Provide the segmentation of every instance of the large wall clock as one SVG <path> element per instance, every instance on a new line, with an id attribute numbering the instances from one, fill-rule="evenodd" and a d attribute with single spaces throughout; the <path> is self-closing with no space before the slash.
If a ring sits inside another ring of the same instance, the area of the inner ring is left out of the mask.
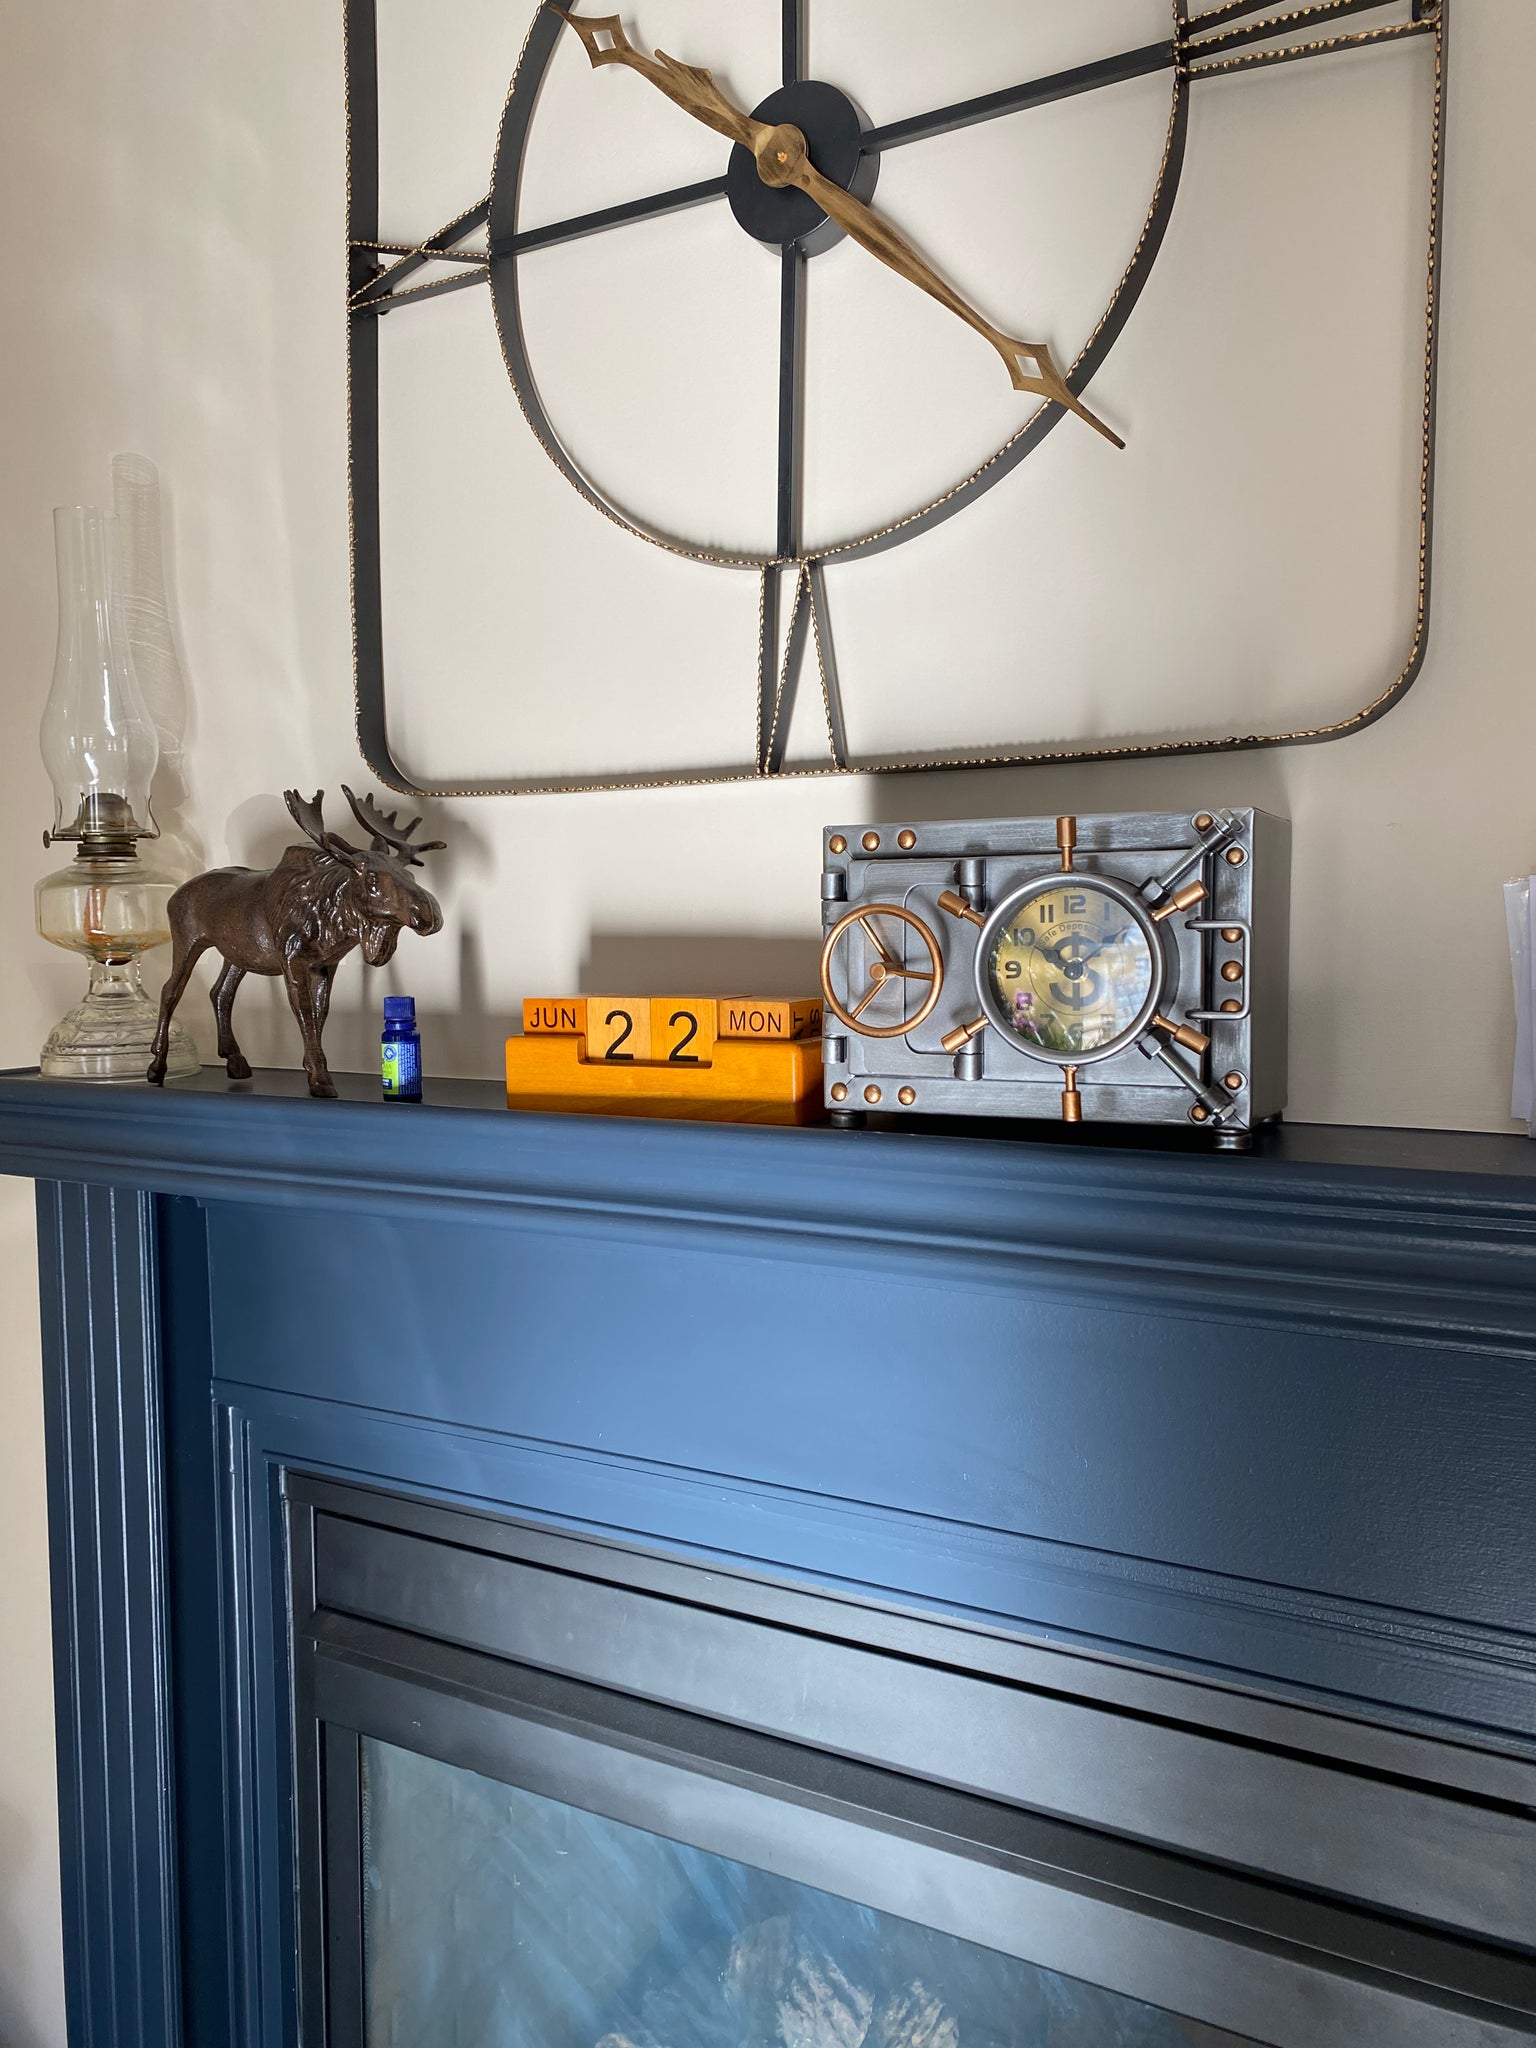
<path id="1" fill-rule="evenodd" d="M 1324 0 L 1288 9 L 1241 0 L 810 0 L 637 0 L 619 16 L 592 0 L 347 0 L 351 445 L 358 724 L 368 763 L 392 787 L 448 793 L 551 790 L 1209 749 L 1334 736 L 1375 718 L 1409 686 L 1422 656 L 1428 612 L 1446 0 Z"/>

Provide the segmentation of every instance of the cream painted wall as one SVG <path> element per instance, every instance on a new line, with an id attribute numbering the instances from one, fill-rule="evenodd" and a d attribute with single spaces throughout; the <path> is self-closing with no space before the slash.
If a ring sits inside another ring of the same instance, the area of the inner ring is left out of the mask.
<path id="1" fill-rule="evenodd" d="M 1292 1115 L 1299 1119 L 1505 1130 L 1511 1035 L 1499 881 L 1536 864 L 1536 689 L 1530 628 L 1536 425 L 1527 344 L 1536 321 L 1536 11 L 1527 0 L 1458 0 L 1452 70 L 1436 613 L 1424 677 L 1382 724 L 1349 742 L 1243 758 L 887 781 L 438 806 L 455 849 L 441 872 L 449 935 L 425 948 L 405 942 L 396 977 L 421 997 L 436 1069 L 493 1073 L 503 1025 L 523 991 L 574 986 L 586 971 L 627 971 L 626 935 L 665 934 L 674 961 L 712 937 L 725 973 L 778 979 L 807 960 L 816 926 L 817 832 L 826 819 L 1256 802 L 1291 815 L 1296 833 Z M 263 857 L 282 841 L 281 786 L 331 787 L 358 773 L 350 716 L 340 259 L 343 233 L 339 7 L 308 0 L 213 8 L 199 0 L 0 0 L 0 211 L 10 262 L 0 313 L 0 702 L 11 736 L 0 752 L 0 1065 L 26 1063 L 77 983 L 73 965 L 30 937 L 30 896 L 47 791 L 31 740 L 53 653 L 50 505 L 103 497 L 112 452 L 138 448 L 159 462 L 171 505 L 171 590 L 191 691 L 189 828 L 210 860 Z M 0 1183 L 0 2043 L 47 2048 L 63 2041 L 33 1248 L 28 1189 Z M 253 1058 L 294 1064 L 292 1032 L 268 990 L 243 996 L 243 1035 Z M 339 1065 L 365 1059 L 376 995 L 345 974 L 331 1041 Z"/>

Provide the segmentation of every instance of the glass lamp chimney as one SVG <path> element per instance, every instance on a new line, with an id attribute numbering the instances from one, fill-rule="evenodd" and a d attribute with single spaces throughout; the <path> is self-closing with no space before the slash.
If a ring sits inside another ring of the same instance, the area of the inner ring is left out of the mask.
<path id="1" fill-rule="evenodd" d="M 66 507 L 54 512 L 59 598 L 59 635 L 52 683 L 41 723 L 40 746 L 56 797 L 52 839 L 78 842 L 74 859 L 38 884 L 35 897 L 37 930 L 50 943 L 82 954 L 92 963 L 86 998 L 61 1017 L 41 1051 L 40 1070 L 51 1078 L 103 1081 L 143 1081 L 155 1041 L 159 1008 L 142 987 L 139 956 L 170 939 L 168 907 L 178 881 L 139 858 L 136 841 L 158 835 L 150 811 L 150 787 L 159 759 L 159 740 L 133 670 L 118 573 L 116 517 L 93 507 Z M 188 1075 L 199 1066 L 196 1045 L 183 1027 L 172 1022 L 167 1072 Z"/>
<path id="2" fill-rule="evenodd" d="M 51 838 L 122 844 L 156 832 L 149 809 L 150 788 L 159 759 L 158 737 L 135 676 L 116 572 L 117 524 L 115 517 L 92 506 L 56 508 L 54 518 L 59 604 L 58 640 L 52 683 L 40 726 L 41 753 L 55 792 L 55 820 Z"/>

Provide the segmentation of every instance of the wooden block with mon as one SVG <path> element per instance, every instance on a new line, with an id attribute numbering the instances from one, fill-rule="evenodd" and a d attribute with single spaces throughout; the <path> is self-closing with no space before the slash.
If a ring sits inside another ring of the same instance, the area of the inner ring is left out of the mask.
<path id="1" fill-rule="evenodd" d="M 773 1039 L 788 1040 L 819 1034 L 822 1027 L 822 1006 L 820 998 L 776 999 L 730 997 L 717 999 L 718 1037 L 734 1040 Z"/>

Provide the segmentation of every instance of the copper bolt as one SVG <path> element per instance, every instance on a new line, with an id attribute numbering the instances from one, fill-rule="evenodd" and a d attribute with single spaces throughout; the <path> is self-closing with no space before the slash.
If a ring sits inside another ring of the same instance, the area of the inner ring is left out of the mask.
<path id="1" fill-rule="evenodd" d="M 898 836 L 898 846 L 903 850 L 910 850 L 916 845 L 916 834 L 909 829 L 905 829 Z"/>
<path id="2" fill-rule="evenodd" d="M 1220 969 L 1221 977 L 1229 983 L 1240 981 L 1243 977 L 1243 967 L 1240 961 L 1226 961 Z"/>
<path id="3" fill-rule="evenodd" d="M 1160 923 L 1185 910 L 1192 908 L 1205 899 L 1207 892 L 1203 882 L 1193 881 L 1183 886 L 1164 904 L 1152 912 L 1153 922 Z"/>
<path id="4" fill-rule="evenodd" d="M 1180 1024 L 1159 1014 L 1151 1019 L 1154 1027 L 1164 1032 L 1175 1042 L 1197 1055 L 1202 1055 L 1208 1050 L 1210 1043 L 1209 1037 L 1188 1024 Z"/>
<path id="5" fill-rule="evenodd" d="M 872 852 L 879 849 L 880 843 L 880 837 L 877 832 L 869 831 L 864 834 L 861 842 L 865 851 Z"/>
<path id="6" fill-rule="evenodd" d="M 1234 1070 L 1226 1074 L 1223 1078 L 1223 1084 L 1230 1092 L 1237 1092 L 1243 1089 L 1246 1084 L 1246 1078 L 1242 1073 Z"/>
<path id="7" fill-rule="evenodd" d="M 943 1035 L 940 1042 L 944 1051 L 952 1055 L 956 1054 L 964 1048 L 972 1038 L 984 1030 L 988 1022 L 987 1016 L 982 1016 Z"/>
<path id="8" fill-rule="evenodd" d="M 872 1084 L 864 1090 L 864 1100 L 870 1104 L 878 1104 L 882 1098 L 880 1088 Z"/>
<path id="9" fill-rule="evenodd" d="M 1073 871 L 1075 847 L 1077 840 L 1077 822 L 1075 816 L 1060 816 L 1057 820 L 1057 835 L 1063 872 Z"/>
<path id="10" fill-rule="evenodd" d="M 1063 1122 L 1074 1123 L 1082 1122 L 1082 1098 L 1076 1083 L 1077 1067 L 1066 1065 L 1063 1069 L 1064 1084 L 1061 1099 Z"/>
<path id="11" fill-rule="evenodd" d="M 1245 863 L 1247 857 L 1243 848 L 1234 846 L 1227 849 L 1225 856 L 1226 861 L 1235 868 Z"/>
<path id="12" fill-rule="evenodd" d="M 1202 833 L 1209 831 L 1215 821 L 1211 814 L 1202 812 L 1194 818 L 1193 823 L 1196 830 Z"/>
<path id="13" fill-rule="evenodd" d="M 1220 1007 L 1223 1014 L 1236 1014 L 1241 1012 L 1242 1004 L 1240 1000 L 1233 998 L 1228 998 L 1221 1003 Z"/>
<path id="14" fill-rule="evenodd" d="M 840 1082 L 833 1085 L 830 1090 L 831 1099 L 838 1104 L 846 1100 L 849 1092 L 846 1084 Z"/>
<path id="15" fill-rule="evenodd" d="M 1189 1115 L 1190 1119 L 1198 1123 L 1203 1123 L 1209 1119 L 1210 1111 L 1202 1104 L 1197 1103 L 1190 1108 Z"/>
<path id="16" fill-rule="evenodd" d="M 1221 938 L 1228 944 L 1238 944 L 1242 937 L 1242 931 L 1240 927 L 1224 927 L 1221 932 Z"/>
<path id="17" fill-rule="evenodd" d="M 829 851 L 835 855 L 842 855 L 847 849 L 847 840 L 842 834 L 834 834 L 829 841 Z"/>
<path id="18" fill-rule="evenodd" d="M 916 1102 L 916 1092 L 911 1086 L 904 1086 L 899 1090 L 898 1101 L 903 1106 L 909 1107 Z"/>
<path id="19" fill-rule="evenodd" d="M 968 920 L 979 927 L 985 923 L 983 916 L 972 908 L 962 896 L 951 890 L 942 891 L 937 900 L 940 908 L 950 915 L 960 919 Z"/>

